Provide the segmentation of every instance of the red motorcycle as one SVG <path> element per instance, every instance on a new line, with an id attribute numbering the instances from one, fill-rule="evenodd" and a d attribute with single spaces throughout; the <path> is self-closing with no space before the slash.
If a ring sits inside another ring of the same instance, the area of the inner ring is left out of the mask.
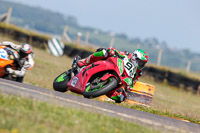
<path id="1" fill-rule="evenodd" d="M 132 62 L 129 60 L 127 56 L 123 59 L 115 57 L 110 57 L 105 60 L 98 61 L 91 64 L 83 68 L 82 69 L 78 74 L 74 75 L 73 74 L 72 69 L 68 70 L 61 74 L 54 80 L 53 85 L 53 86 L 56 91 L 65 92 L 68 90 L 82 95 L 87 98 L 92 98 L 99 97 L 99 96 L 111 93 L 122 87 L 126 88 L 127 85 L 131 85 L 133 81 L 132 80 L 136 71 L 136 69 Z"/>

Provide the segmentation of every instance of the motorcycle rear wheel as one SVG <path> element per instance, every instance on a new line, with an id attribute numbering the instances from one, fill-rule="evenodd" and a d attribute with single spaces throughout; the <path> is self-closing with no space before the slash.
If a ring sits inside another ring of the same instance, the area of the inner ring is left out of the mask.
<path id="1" fill-rule="evenodd" d="M 70 75 L 71 70 L 67 70 L 69 71 L 66 71 L 61 74 L 57 77 L 55 79 L 53 83 L 53 87 L 55 91 L 64 92 L 66 92 L 68 90 L 67 85 L 71 78 L 71 73 Z"/>
<path id="2" fill-rule="evenodd" d="M 118 83 L 116 78 L 112 77 L 109 78 L 105 81 L 100 81 L 98 85 L 95 85 L 99 87 L 95 88 L 93 87 L 92 89 L 92 86 L 95 86 L 91 83 L 87 86 L 86 87 L 86 88 L 83 92 L 83 96 L 87 98 L 94 98 L 105 94 L 111 91 L 117 87 Z"/>

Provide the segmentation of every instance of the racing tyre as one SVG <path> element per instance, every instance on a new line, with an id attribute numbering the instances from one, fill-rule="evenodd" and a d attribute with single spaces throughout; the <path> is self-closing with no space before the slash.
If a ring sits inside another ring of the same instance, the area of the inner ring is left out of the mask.
<path id="1" fill-rule="evenodd" d="M 87 83 L 85 90 L 83 92 L 83 96 L 87 98 L 94 98 L 105 94 L 111 91 L 117 87 L 118 83 L 116 78 L 112 77 L 108 78 L 106 81 L 102 81 L 98 82 L 98 84 L 94 82 L 89 83 L 88 81 L 88 85 Z M 96 79 L 98 79 L 97 77 Z"/>
<path id="2" fill-rule="evenodd" d="M 54 81 L 53 83 L 53 87 L 55 91 L 64 92 L 65 92 L 69 89 L 67 89 L 67 85 L 69 81 L 71 78 L 71 69 L 69 70 L 65 72 L 64 72 L 57 77 Z"/>

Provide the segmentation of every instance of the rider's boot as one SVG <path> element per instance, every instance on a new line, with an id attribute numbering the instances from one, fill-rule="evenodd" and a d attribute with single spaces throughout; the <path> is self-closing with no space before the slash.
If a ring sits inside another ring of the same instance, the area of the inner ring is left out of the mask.
<path id="1" fill-rule="evenodd" d="M 124 92 L 123 88 L 121 88 L 119 89 L 113 93 L 109 94 L 106 95 L 109 97 L 117 103 L 119 103 L 123 102 L 126 98 L 124 93 L 122 92 Z"/>

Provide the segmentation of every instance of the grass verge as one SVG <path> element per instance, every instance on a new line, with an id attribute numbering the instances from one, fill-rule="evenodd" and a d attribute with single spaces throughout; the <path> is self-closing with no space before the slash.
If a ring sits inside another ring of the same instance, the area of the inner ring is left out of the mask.
<path id="1" fill-rule="evenodd" d="M 75 133 L 100 133 L 104 132 L 109 133 L 126 133 L 130 132 L 151 133 L 159 132 L 158 131 L 147 128 L 125 121 L 115 118 L 105 116 L 101 114 L 96 114 L 83 110 L 79 110 L 52 105 L 46 103 L 14 96 L 4 95 L 6 94 L 0 94 L 0 132 L 17 133 L 56 133 L 66 132 Z"/>

